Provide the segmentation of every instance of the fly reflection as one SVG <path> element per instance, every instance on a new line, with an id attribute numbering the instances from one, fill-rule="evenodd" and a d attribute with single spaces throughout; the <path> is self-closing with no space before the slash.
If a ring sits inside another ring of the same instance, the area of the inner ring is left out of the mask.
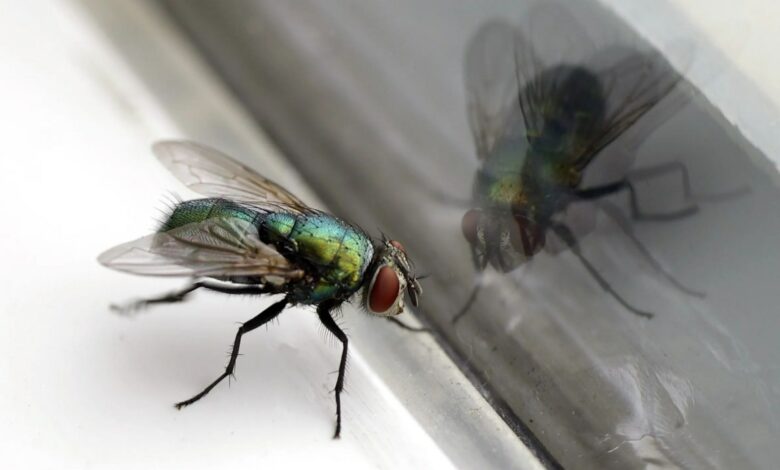
<path id="1" fill-rule="evenodd" d="M 556 245 L 571 251 L 597 283 L 628 311 L 647 319 L 654 314 L 635 306 L 618 293 L 579 249 L 578 240 L 588 231 L 587 224 L 577 224 L 568 212 L 573 203 L 589 201 L 617 223 L 644 258 L 675 286 L 691 295 L 702 295 L 681 285 L 654 260 L 649 252 L 634 236 L 624 213 L 602 198 L 618 193 L 627 193 L 632 220 L 672 220 L 693 214 L 698 209 L 690 193 L 686 167 L 675 162 L 637 172 L 629 171 L 636 146 L 686 101 L 680 76 L 659 53 L 624 44 L 597 44 L 565 9 L 547 2 L 531 11 L 528 32 L 496 20 L 483 26 L 471 40 L 464 58 L 468 113 L 480 166 L 473 183 L 472 206 L 462 218 L 462 232 L 470 244 L 474 266 L 480 273 L 489 265 L 501 272 L 512 271 L 545 249 L 554 250 Z M 687 205 L 667 213 L 645 213 L 634 185 L 638 180 L 656 178 L 673 172 L 681 175 Z M 479 292 L 478 282 L 454 322 L 467 312 Z M 587 174 L 595 167 L 608 176 L 594 185 Z"/>

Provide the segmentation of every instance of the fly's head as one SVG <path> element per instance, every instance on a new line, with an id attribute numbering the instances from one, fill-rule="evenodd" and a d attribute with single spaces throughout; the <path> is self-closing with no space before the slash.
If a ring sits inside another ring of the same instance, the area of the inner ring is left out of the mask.
<path id="1" fill-rule="evenodd" d="M 520 211 L 513 213 L 506 211 L 471 209 L 463 216 L 461 226 L 464 236 L 471 246 L 472 254 L 475 265 L 479 270 L 483 270 L 488 264 L 503 272 L 509 272 L 528 261 L 545 246 L 545 232 L 543 227 L 526 213 Z"/>
<path id="2" fill-rule="evenodd" d="M 404 290 L 408 294 L 413 306 L 417 306 L 419 297 L 422 293 L 422 289 L 402 244 L 398 241 L 383 239 L 373 270 L 367 274 L 372 278 L 366 286 L 363 295 L 366 310 L 372 314 L 380 316 L 393 316 L 402 313 L 404 308 Z"/>

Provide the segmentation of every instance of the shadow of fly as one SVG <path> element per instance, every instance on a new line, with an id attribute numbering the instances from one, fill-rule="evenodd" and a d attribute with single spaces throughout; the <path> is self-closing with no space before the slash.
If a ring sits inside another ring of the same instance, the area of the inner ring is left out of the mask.
<path id="1" fill-rule="evenodd" d="M 468 116 L 480 165 L 473 184 L 472 208 L 462 218 L 462 231 L 470 244 L 474 266 L 481 272 L 489 265 L 502 272 L 512 271 L 551 245 L 551 238 L 576 256 L 598 284 L 627 310 L 646 319 L 654 314 L 630 305 L 580 252 L 577 232 L 565 219 L 571 204 L 581 201 L 593 201 L 611 217 L 655 268 L 674 285 L 691 295 L 702 295 L 679 284 L 635 238 L 619 210 L 600 198 L 620 192 L 628 193 L 633 220 L 669 220 L 690 215 L 698 209 L 694 203 L 677 211 L 652 215 L 641 210 L 633 182 L 670 173 L 680 173 L 690 203 L 688 173 L 681 163 L 673 162 L 633 174 L 629 172 L 634 148 L 688 99 L 681 92 L 681 78 L 659 53 L 621 44 L 597 44 L 570 12 L 555 3 L 545 2 L 530 10 L 527 29 L 521 30 L 502 21 L 492 21 L 482 26 L 468 45 L 465 57 L 465 79 Z M 585 175 L 597 160 L 615 176 L 604 184 L 584 185 Z M 454 316 L 454 323 L 467 312 L 480 290 L 478 281 L 461 310 Z M 649 113 L 664 99 L 663 111 Z"/>
<path id="2" fill-rule="evenodd" d="M 333 310 L 362 290 L 362 305 L 371 314 L 388 318 L 409 329 L 393 317 L 404 311 L 404 291 L 416 306 L 422 291 L 411 263 L 399 241 L 375 240 L 358 227 L 327 213 L 309 207 L 290 192 L 244 165 L 213 149 L 188 141 L 166 141 L 153 145 L 154 152 L 161 163 L 188 187 L 206 198 L 178 203 L 168 214 L 157 232 L 110 249 L 99 256 L 99 262 L 112 269 L 147 276 L 186 276 L 194 280 L 187 288 L 158 297 L 135 301 L 116 308 L 122 312 L 130 312 L 153 304 L 179 302 L 198 289 L 241 295 L 280 295 L 284 297 L 238 328 L 227 367 L 219 377 L 197 394 L 175 405 L 179 410 L 201 399 L 223 380 L 233 374 L 243 335 L 274 319 L 289 305 L 315 305 L 319 320 L 343 345 L 335 387 L 336 413 L 335 439 L 339 437 L 341 429 L 341 401 L 347 358 L 348 338 L 333 318 Z"/>

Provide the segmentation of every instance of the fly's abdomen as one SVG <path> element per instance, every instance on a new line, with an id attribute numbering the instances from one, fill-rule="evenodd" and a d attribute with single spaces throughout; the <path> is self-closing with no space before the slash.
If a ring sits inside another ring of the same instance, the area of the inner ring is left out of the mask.
<path id="1" fill-rule="evenodd" d="M 211 218 L 237 218 L 253 223 L 256 221 L 259 215 L 257 212 L 225 199 L 215 198 L 209 198 L 186 201 L 178 204 L 159 229 L 160 233 L 192 223 L 196 223 L 205 221 Z"/>
<path id="2" fill-rule="evenodd" d="M 316 269 L 320 278 L 310 295 L 319 298 L 326 298 L 340 291 L 353 292 L 360 287 L 365 272 L 373 256 L 373 245 L 368 236 L 358 229 L 330 215 L 321 213 L 270 213 L 263 215 L 263 221 L 261 225 L 261 236 L 271 243 L 284 243 L 293 248 L 297 256 Z M 312 302 L 320 299 L 311 298 Z"/>

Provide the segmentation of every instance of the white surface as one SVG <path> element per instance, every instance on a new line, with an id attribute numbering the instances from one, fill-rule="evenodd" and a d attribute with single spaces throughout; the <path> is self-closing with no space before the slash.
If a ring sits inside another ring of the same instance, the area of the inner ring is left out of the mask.
<path id="1" fill-rule="evenodd" d="M 692 70 L 684 70 L 687 76 L 701 91 L 776 167 L 780 167 L 780 140 L 777 135 L 780 124 L 780 62 L 776 60 L 777 46 L 780 41 L 780 3 L 773 0 L 746 0 L 739 2 L 724 0 L 634 0 L 630 1 L 601 0 L 652 42 L 658 45 L 668 44 L 678 37 L 699 38 Z"/>
<path id="2" fill-rule="evenodd" d="M 245 337 L 237 368 L 238 382 L 221 385 L 199 404 L 180 412 L 171 403 L 192 396 L 221 372 L 237 323 L 259 312 L 269 302 L 201 294 L 186 304 L 156 308 L 132 321 L 108 313 L 109 302 L 162 292 L 181 282 L 138 278 L 104 270 L 94 258 L 103 249 L 152 230 L 154 209 L 165 207 L 161 197 L 170 190 L 183 191 L 152 158 L 148 146 L 151 141 L 180 134 L 158 105 L 71 4 L 56 1 L 4 2 L 0 17 L 0 97 L 4 144 L 0 167 L 0 257 L 4 266 L 0 273 L 0 452 L 4 468 L 161 468 L 261 468 L 292 467 L 341 468 L 448 467 L 451 463 L 353 350 L 344 404 L 344 438 L 335 442 L 330 439 L 334 423 L 333 387 L 340 348 L 323 334 L 313 313 L 303 310 L 286 311 L 277 323 Z"/>

